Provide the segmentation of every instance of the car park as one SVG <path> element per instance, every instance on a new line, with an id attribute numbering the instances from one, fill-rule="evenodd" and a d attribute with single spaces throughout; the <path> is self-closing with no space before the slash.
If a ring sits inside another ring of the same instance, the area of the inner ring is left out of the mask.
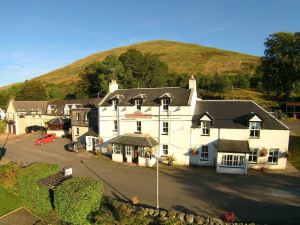
<path id="1" fill-rule="evenodd" d="M 54 134 L 45 134 L 43 135 L 34 141 L 34 144 L 37 145 L 42 145 L 50 142 L 54 142 L 56 139 L 56 135 Z"/>

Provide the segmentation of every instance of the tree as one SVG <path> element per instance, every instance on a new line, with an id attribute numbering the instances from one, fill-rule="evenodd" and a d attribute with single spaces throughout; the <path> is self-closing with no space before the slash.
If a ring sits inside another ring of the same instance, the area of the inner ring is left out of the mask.
<path id="1" fill-rule="evenodd" d="M 60 219 L 67 223 L 78 225 L 88 224 L 87 217 L 90 213 L 95 211 L 99 208 L 102 197 L 103 191 L 102 182 L 83 177 L 76 177 L 65 181 L 55 189 L 54 196 L 54 200 L 55 208 L 57 212 Z"/>
<path id="2" fill-rule="evenodd" d="M 29 81 L 25 81 L 20 87 L 20 91 L 16 94 L 16 99 L 19 100 L 23 100 L 21 101 L 28 100 L 36 101 L 43 100 L 47 100 L 48 96 L 48 94 L 46 89 L 42 82 L 33 80 Z"/>
<path id="3" fill-rule="evenodd" d="M 133 49 L 129 49 L 128 51 L 120 55 L 119 59 L 122 63 L 124 67 L 126 76 L 127 84 L 136 85 L 143 87 L 154 87 L 163 86 L 167 83 L 165 79 L 168 72 L 168 65 L 160 60 L 158 55 L 150 53 L 143 53 L 137 50 Z M 134 82 L 130 82 L 131 79 Z"/>
<path id="4" fill-rule="evenodd" d="M 99 93 L 102 97 L 108 91 L 108 87 L 109 81 L 113 79 L 117 79 L 120 83 L 122 88 L 122 84 L 127 83 L 124 74 L 124 69 L 122 64 L 115 55 L 110 55 L 105 58 L 105 60 L 101 62 L 96 62 L 87 66 L 84 70 L 80 75 L 81 80 L 79 82 L 77 87 L 78 91 L 76 92 L 77 97 L 82 97 L 86 96 L 91 97 L 96 97 Z"/>
<path id="5" fill-rule="evenodd" d="M 262 79 L 264 88 L 267 93 L 271 93 L 274 92 L 276 97 L 279 98 L 283 97 L 287 99 L 290 97 L 295 97 L 296 90 L 299 88 L 300 82 L 300 33 L 294 33 L 281 32 L 272 34 L 266 39 L 265 46 L 266 48 L 264 57 L 262 57 L 262 69 L 263 75 Z"/>

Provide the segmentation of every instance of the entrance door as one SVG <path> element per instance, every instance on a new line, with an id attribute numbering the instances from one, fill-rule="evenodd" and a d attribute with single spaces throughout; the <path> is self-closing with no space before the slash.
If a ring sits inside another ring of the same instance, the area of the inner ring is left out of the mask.
<path id="1" fill-rule="evenodd" d="M 133 155 L 133 162 L 138 164 L 139 151 L 138 146 L 134 146 Z"/>

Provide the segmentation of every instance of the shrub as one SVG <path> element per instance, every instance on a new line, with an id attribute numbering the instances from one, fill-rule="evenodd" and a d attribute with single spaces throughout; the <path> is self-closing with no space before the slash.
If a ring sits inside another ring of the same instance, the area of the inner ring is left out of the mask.
<path id="1" fill-rule="evenodd" d="M 98 181 L 83 177 L 76 177 L 65 181 L 60 185 L 56 189 L 54 193 L 54 202 L 55 208 L 61 220 L 65 222 L 70 223 L 75 225 L 90 224 L 87 220 L 87 216 L 91 213 L 96 211 L 100 206 L 101 198 L 102 200 L 103 188 L 102 183 Z"/>
<path id="2" fill-rule="evenodd" d="M 223 218 L 222 219 L 227 222 L 232 223 L 234 222 L 236 218 L 235 213 L 234 213 L 230 211 L 227 212 L 226 212 L 223 214 Z"/>
<path id="3" fill-rule="evenodd" d="M 5 121 L 0 120 L 0 134 L 4 133 L 5 131 L 6 125 Z"/>
<path id="4" fill-rule="evenodd" d="M 25 168 L 21 169 L 18 178 L 19 185 L 20 191 L 20 196 L 26 206 L 37 214 L 41 216 L 46 215 L 52 210 L 52 206 L 51 202 L 48 188 L 37 183 L 40 179 L 45 178 L 58 172 L 58 166 L 55 164 L 39 163 L 35 163 Z"/>
<path id="5" fill-rule="evenodd" d="M 176 211 L 172 208 L 171 207 L 168 211 L 168 216 L 171 220 L 172 219 L 176 217 Z"/>

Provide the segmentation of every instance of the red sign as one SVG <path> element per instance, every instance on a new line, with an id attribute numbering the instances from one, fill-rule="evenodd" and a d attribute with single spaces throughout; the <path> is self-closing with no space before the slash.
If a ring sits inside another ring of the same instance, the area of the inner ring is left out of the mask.
<path id="1" fill-rule="evenodd" d="M 144 114 L 141 112 L 139 111 L 137 111 L 132 114 L 125 114 L 125 118 L 134 118 L 138 119 L 136 118 L 146 119 L 150 119 L 152 118 L 152 114 Z"/>

